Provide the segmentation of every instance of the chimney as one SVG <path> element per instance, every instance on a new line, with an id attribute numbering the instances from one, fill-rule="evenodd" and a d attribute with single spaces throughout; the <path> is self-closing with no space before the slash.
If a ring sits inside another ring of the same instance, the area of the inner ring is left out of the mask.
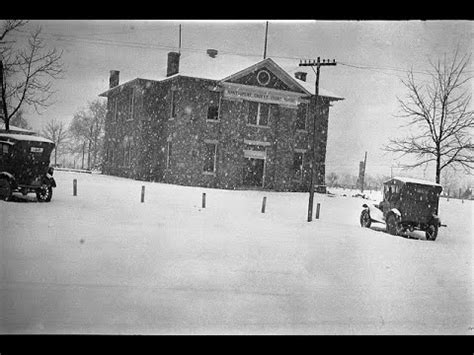
<path id="1" fill-rule="evenodd" d="M 306 79 L 307 73 L 305 72 L 296 72 L 295 74 L 295 78 L 296 78 L 302 81 L 306 81 Z"/>
<path id="2" fill-rule="evenodd" d="M 113 88 L 114 87 L 119 85 L 119 73 L 121 73 L 117 70 L 112 70 L 110 71 L 109 84 L 109 89 Z"/>
<path id="3" fill-rule="evenodd" d="M 168 53 L 167 72 L 167 77 L 178 73 L 179 71 L 179 63 L 180 53 L 176 52 L 170 52 Z"/>
<path id="4" fill-rule="evenodd" d="M 218 52 L 218 50 L 214 49 L 207 49 L 207 53 L 211 58 L 215 58 L 217 56 Z"/>

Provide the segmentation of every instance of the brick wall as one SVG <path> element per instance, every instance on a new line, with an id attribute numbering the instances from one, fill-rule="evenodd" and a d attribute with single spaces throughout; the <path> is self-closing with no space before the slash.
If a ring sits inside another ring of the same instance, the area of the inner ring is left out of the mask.
<path id="1" fill-rule="evenodd" d="M 286 106 L 271 104 L 269 127 L 257 127 L 247 125 L 249 102 L 244 100 L 221 99 L 219 121 L 207 121 L 208 108 L 215 81 L 178 76 L 161 82 L 139 81 L 133 82 L 139 97 L 135 99 L 135 114 L 133 120 L 127 120 L 123 113 L 115 124 L 112 116 L 116 99 L 124 111 L 130 90 L 127 86 L 109 96 L 106 124 L 106 138 L 109 143 L 109 151 L 114 149 L 114 156 L 106 158 L 104 173 L 134 178 L 185 185 L 213 187 L 230 189 L 241 188 L 245 161 L 243 149 L 266 150 L 266 159 L 264 188 L 280 191 L 307 191 L 310 183 L 310 166 L 314 107 L 310 109 L 305 131 L 296 131 L 297 109 Z M 323 185 L 328 121 L 328 110 L 323 109 L 324 114 L 319 116 L 317 122 L 317 172 L 316 185 Z M 203 173 L 205 146 L 205 141 L 218 141 L 215 174 Z M 132 162 L 129 167 L 123 164 L 123 153 L 120 147 L 126 135 L 134 137 L 133 156 Z M 293 155 L 296 149 L 305 152 L 302 178 L 294 179 L 292 175 Z M 175 91 L 176 116 L 171 118 L 171 92 Z M 268 146 L 248 146 L 244 141 L 269 142 Z M 172 153 L 169 167 L 166 166 L 169 141 L 172 145 Z M 323 106 L 328 108 L 329 102 L 324 101 Z"/>

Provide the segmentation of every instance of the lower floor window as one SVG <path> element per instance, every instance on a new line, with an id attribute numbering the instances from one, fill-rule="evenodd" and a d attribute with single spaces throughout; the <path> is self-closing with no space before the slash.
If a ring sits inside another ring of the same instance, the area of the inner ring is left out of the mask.
<path id="1" fill-rule="evenodd" d="M 300 152 L 295 152 L 293 156 L 292 174 L 294 179 L 301 179 L 303 174 L 303 165 L 304 153 Z"/>
<path id="2" fill-rule="evenodd" d="M 132 157 L 132 155 L 133 137 L 129 136 L 125 136 L 123 142 L 123 166 L 128 167 L 131 165 Z"/>
<path id="3" fill-rule="evenodd" d="M 167 155 L 166 164 L 166 168 L 169 169 L 171 164 L 172 148 L 172 142 L 170 141 L 168 141 L 167 148 Z"/>
<path id="4" fill-rule="evenodd" d="M 217 144 L 213 143 L 205 143 L 204 162 L 204 172 L 214 173 L 215 171 L 216 165 L 216 160 Z"/>

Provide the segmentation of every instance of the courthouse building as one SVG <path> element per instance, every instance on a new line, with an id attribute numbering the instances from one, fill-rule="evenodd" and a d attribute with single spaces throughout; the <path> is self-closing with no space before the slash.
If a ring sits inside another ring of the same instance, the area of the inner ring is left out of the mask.
<path id="1" fill-rule="evenodd" d="M 310 184 L 313 142 L 313 121 L 316 116 L 316 170 L 315 183 L 317 191 L 325 191 L 325 164 L 329 109 L 332 102 L 343 99 L 320 88 L 318 111 L 315 115 L 315 82 L 306 82 L 308 67 L 299 67 L 297 62 L 291 67 L 284 67 L 271 58 L 253 60 L 247 57 L 223 54 L 212 48 L 202 53 L 190 54 L 169 52 L 167 66 L 163 71 L 163 77 L 152 80 L 139 78 L 120 84 L 118 71 L 110 71 L 109 89 L 99 95 L 107 98 L 103 173 L 143 180 L 185 185 L 234 189 L 254 188 L 281 191 L 308 191 Z"/>

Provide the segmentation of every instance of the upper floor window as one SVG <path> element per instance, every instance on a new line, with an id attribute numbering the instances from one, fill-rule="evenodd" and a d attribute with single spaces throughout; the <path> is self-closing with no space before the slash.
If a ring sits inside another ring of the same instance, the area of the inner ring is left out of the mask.
<path id="1" fill-rule="evenodd" d="M 129 114 L 127 120 L 133 120 L 134 118 L 134 113 L 135 95 L 135 89 L 133 88 L 132 87 L 129 99 Z"/>
<path id="2" fill-rule="evenodd" d="M 306 130 L 306 125 L 308 110 L 308 104 L 306 103 L 302 103 L 298 105 L 297 113 L 296 126 L 297 131 L 298 130 Z"/>
<path id="3" fill-rule="evenodd" d="M 212 92 L 210 93 L 211 97 L 210 102 L 208 107 L 207 120 L 218 120 L 219 118 L 220 95 L 220 93 L 218 92 Z"/>
<path id="4" fill-rule="evenodd" d="M 250 101 L 249 106 L 248 120 L 247 122 L 249 125 L 268 126 L 269 120 L 270 108 L 270 104 Z"/>
<path id="5" fill-rule="evenodd" d="M 118 109 L 118 99 L 116 96 L 113 100 L 113 121 L 116 122 L 118 121 L 118 114 L 119 116 Z"/>
<path id="6" fill-rule="evenodd" d="M 176 117 L 177 99 L 176 101 L 177 95 L 177 91 L 175 90 L 171 90 L 171 104 L 170 102 L 171 107 L 170 118 L 174 118 Z"/>

